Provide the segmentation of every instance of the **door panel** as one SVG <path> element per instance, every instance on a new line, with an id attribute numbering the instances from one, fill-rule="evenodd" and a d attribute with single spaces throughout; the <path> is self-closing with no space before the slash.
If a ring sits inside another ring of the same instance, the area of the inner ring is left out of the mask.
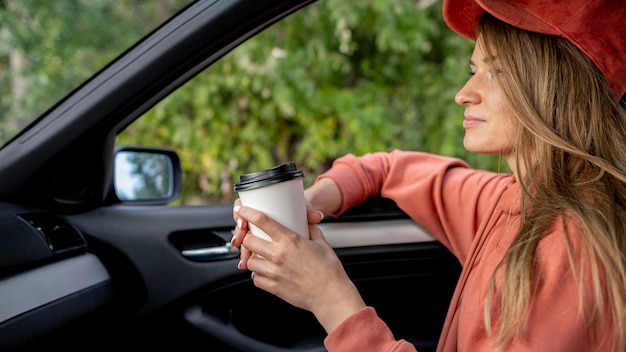
<path id="1" fill-rule="evenodd" d="M 140 313 L 147 317 L 168 317 L 161 329 L 186 332 L 200 343 L 215 341 L 235 351 L 323 351 L 324 331 L 311 314 L 293 306 L 253 286 L 248 272 L 237 270 L 238 256 L 226 256 L 221 259 L 200 260 L 183 255 L 183 249 L 219 247 L 228 242 L 233 225 L 231 205 L 192 207 L 126 207 L 103 209 L 87 214 L 73 216 L 71 220 L 89 236 L 118 249 L 137 270 L 145 285 L 147 294 Z M 331 243 L 337 244 L 336 252 L 367 304 L 373 306 L 397 336 L 415 343 L 420 351 L 434 351 L 451 296 L 460 271 L 457 259 L 387 200 L 373 199 L 337 218 L 327 218 L 320 226 Z M 356 239 L 353 243 L 345 238 Z"/>
<path id="2" fill-rule="evenodd" d="M 458 272 L 455 260 L 437 243 L 382 246 L 356 250 L 344 249 L 339 252 L 348 274 L 352 278 L 367 304 L 373 306 L 390 327 L 397 337 L 406 339 L 414 343 L 420 351 L 434 351 Z M 324 351 L 322 342 L 325 334 L 312 315 L 254 287 L 250 280 L 246 278 L 238 282 L 231 283 L 203 296 L 199 303 L 187 309 L 185 315 L 190 323 L 210 335 L 245 351 Z"/>

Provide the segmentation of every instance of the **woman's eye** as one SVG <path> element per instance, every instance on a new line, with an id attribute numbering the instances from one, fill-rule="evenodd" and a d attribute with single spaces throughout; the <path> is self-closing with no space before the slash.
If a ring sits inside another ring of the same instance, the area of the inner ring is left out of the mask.
<path id="1" fill-rule="evenodd" d="M 495 69 L 494 71 L 496 75 L 500 75 L 503 74 L 503 70 L 501 69 Z"/>

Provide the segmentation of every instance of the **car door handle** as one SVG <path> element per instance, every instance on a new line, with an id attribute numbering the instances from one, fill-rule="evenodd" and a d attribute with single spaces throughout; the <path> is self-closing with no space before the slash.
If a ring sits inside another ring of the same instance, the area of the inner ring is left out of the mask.
<path id="1" fill-rule="evenodd" d="M 205 247 L 203 248 L 186 249 L 181 251 L 182 255 L 186 258 L 195 261 L 207 261 L 222 260 L 234 258 L 238 257 L 240 255 L 240 251 L 239 247 L 232 246 L 230 242 L 227 242 L 222 245 Z"/>

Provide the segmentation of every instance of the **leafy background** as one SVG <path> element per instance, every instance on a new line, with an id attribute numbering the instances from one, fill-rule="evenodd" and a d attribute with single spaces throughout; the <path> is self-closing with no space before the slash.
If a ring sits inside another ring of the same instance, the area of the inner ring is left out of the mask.
<path id="1" fill-rule="evenodd" d="M 321 0 L 274 25 L 237 48 L 151 109 L 118 136 L 117 144 L 159 146 L 176 149 L 182 159 L 184 184 L 182 197 L 176 204 L 229 203 L 235 198 L 232 187 L 240 174 L 267 168 L 293 160 L 305 174 L 305 185 L 310 185 L 316 176 L 328 168 L 334 159 L 346 153 L 361 154 L 374 151 L 398 149 L 420 150 L 463 158 L 476 168 L 499 170 L 502 164 L 497 157 L 471 154 L 463 148 L 462 108 L 454 103 L 454 96 L 469 76 L 468 62 L 474 43 L 450 31 L 441 17 L 441 2 L 434 0 L 363 0 L 355 1 Z M 42 13 L 35 21 L 42 29 L 39 47 L 54 30 L 57 36 L 76 36 L 56 70 L 44 72 L 32 69 L 18 77 L 31 86 L 44 84 L 67 87 L 66 78 L 79 73 L 87 59 L 99 68 L 115 55 L 104 50 L 113 43 L 123 47 L 135 41 L 166 16 L 185 4 L 181 1 L 112 1 L 94 0 L 16 1 L 0 1 L 0 8 L 23 9 L 23 14 Z M 35 30 L 0 11 L 0 74 L 10 66 L 10 58 L 19 42 L 19 32 L 14 26 L 19 24 L 24 31 Z M 76 14 L 74 23 L 48 21 L 50 11 L 69 11 L 77 5 L 94 9 Z M 19 109 L 12 100 L 0 102 L 2 115 L 33 105 L 25 102 Z M 92 32 L 111 33 L 108 37 L 86 40 L 77 33 Z M 44 52 L 40 57 L 48 57 L 46 64 L 54 63 L 54 58 Z M 28 94 L 29 99 L 42 99 L 34 94 Z M 115 21 L 115 31 L 110 30 L 111 21 Z M 68 69 L 74 60 L 77 69 Z M 77 80 L 95 68 L 89 68 Z M 12 97 L 3 90 L 3 97 Z"/>

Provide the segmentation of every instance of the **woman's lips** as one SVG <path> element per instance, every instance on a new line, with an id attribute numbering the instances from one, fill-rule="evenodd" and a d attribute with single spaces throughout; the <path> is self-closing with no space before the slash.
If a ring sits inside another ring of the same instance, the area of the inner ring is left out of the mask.
<path id="1" fill-rule="evenodd" d="M 464 128 L 468 128 L 472 127 L 485 123 L 485 120 L 480 119 L 472 117 L 467 117 L 467 115 L 463 121 L 463 126 Z"/>

